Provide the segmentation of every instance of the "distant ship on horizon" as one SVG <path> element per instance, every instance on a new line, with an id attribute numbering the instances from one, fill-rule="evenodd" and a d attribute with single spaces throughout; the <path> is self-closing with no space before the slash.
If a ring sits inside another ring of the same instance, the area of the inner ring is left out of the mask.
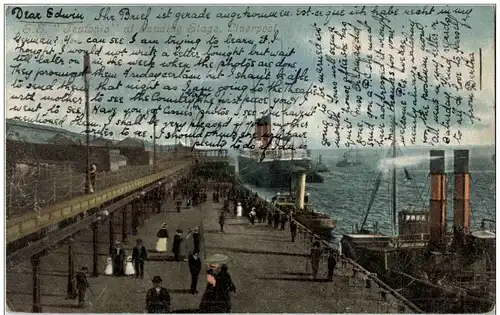
<path id="1" fill-rule="evenodd" d="M 356 155 L 356 159 L 354 161 L 351 157 L 351 150 L 345 152 L 342 159 L 337 162 L 336 165 L 338 167 L 344 167 L 361 165 L 362 164 L 357 157 L 357 153 Z"/>

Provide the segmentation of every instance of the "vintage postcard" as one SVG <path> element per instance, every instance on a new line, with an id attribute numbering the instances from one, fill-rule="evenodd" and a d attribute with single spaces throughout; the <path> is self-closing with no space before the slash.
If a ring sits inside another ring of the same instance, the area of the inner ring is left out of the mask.
<path id="1" fill-rule="evenodd" d="M 5 5 L 6 181 L 6 308 L 8 312 L 63 313 L 481 313 L 495 310 L 496 245 L 495 164 L 495 5 L 311 5 L 307 4 L 177 5 Z"/>

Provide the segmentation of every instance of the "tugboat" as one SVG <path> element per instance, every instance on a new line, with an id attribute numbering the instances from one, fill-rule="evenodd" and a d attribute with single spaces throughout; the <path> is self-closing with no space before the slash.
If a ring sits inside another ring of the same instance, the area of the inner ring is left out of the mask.
<path id="1" fill-rule="evenodd" d="M 344 167 L 361 165 L 361 163 L 356 157 L 356 160 L 352 160 L 351 157 L 351 151 L 348 151 L 344 153 L 343 158 L 336 163 L 336 166 L 339 167 Z"/>
<path id="2" fill-rule="evenodd" d="M 314 171 L 318 173 L 323 173 L 330 172 L 330 170 L 326 164 L 322 161 L 322 156 L 321 153 L 318 157 L 318 161 L 315 163 L 314 167 Z"/>
<path id="3" fill-rule="evenodd" d="M 278 193 L 271 199 L 271 203 L 278 208 L 286 213 L 290 214 L 297 221 L 314 232 L 326 239 L 331 239 L 333 236 L 333 231 L 336 226 L 336 222 L 327 215 L 313 210 L 313 209 L 309 203 L 309 193 L 305 193 L 305 173 L 300 171 L 297 187 L 297 193 L 295 194 L 290 192 L 286 193 Z"/>

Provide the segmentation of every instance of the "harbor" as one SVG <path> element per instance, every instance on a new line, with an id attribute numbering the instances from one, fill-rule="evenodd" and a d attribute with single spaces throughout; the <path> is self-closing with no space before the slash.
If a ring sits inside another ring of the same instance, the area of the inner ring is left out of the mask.
<path id="1" fill-rule="evenodd" d="M 330 6 L 147 6 L 10 7 L 6 19 L 6 140 L 5 203 L 6 311 L 28 313 L 270 313 L 473 314 L 496 312 L 496 159 L 494 106 L 495 6 Z M 93 24 L 91 35 L 57 28 L 66 23 Z M 172 22 L 179 33 L 166 36 L 155 24 Z M 454 27 L 454 43 L 449 43 L 449 29 Z"/>
<path id="2" fill-rule="evenodd" d="M 160 259 L 154 250 L 156 232 L 164 221 L 171 230 L 185 230 L 186 245 L 182 250 L 184 258 L 192 250 L 188 231 L 200 226 L 203 241 L 201 252 L 204 258 L 211 255 L 226 255 L 236 286 L 246 288 L 234 297 L 234 312 L 485 312 L 494 307 L 495 234 L 487 229 L 487 219 L 480 229 L 471 226 L 469 150 L 454 150 L 452 191 L 454 197 L 453 225 L 463 227 L 446 233 L 446 179 L 444 151 L 429 150 L 429 188 L 432 196 L 429 209 L 391 211 L 398 228 L 397 236 L 381 232 L 377 221 L 370 229 L 368 208 L 358 227 L 343 226 L 342 218 L 317 210 L 317 202 L 308 191 L 307 168 L 289 168 L 289 182 L 270 198 L 259 193 L 239 173 L 226 150 L 194 150 L 176 146 L 173 150 L 157 154 L 154 165 L 123 166 L 114 170 L 112 163 L 97 175 L 93 193 L 87 195 L 79 174 L 57 179 L 58 184 L 47 190 L 35 190 L 35 197 L 45 194 L 51 198 L 40 198 L 41 211 L 23 209 L 15 205 L 24 202 L 11 190 L 11 200 L 7 218 L 7 299 L 10 310 L 31 312 L 110 312 L 113 308 L 122 312 L 144 312 L 144 295 L 156 272 L 169 279 L 167 289 L 172 294 L 174 312 L 196 312 L 200 297 L 189 294 L 187 285 L 181 283 L 190 277 L 185 261 L 174 262 L 170 254 Z M 130 251 L 136 238 L 143 239 L 150 255 L 144 280 L 103 276 L 106 261 L 116 239 L 123 243 L 125 251 Z M 74 270 L 83 265 L 88 266 L 89 283 L 101 294 L 90 294 L 91 308 L 75 308 Z M 334 279 L 325 281 L 329 254 L 333 253 L 336 262 Z M 318 277 L 311 270 L 311 253 L 314 246 L 320 253 Z M 221 212 L 227 213 L 227 223 L 223 234 L 218 229 L 217 217 Z M 186 192 L 180 197 L 179 187 L 213 197 L 210 201 L 200 201 L 201 196 Z M 254 209 L 261 213 L 262 222 L 252 223 L 251 212 Z M 47 291 L 45 283 L 59 283 L 58 290 Z M 290 241 L 291 222 L 296 226 L 296 239 Z M 282 228 L 276 228 L 268 218 L 278 217 Z M 10 143 L 8 147 L 20 152 L 21 144 Z M 115 305 L 125 289 L 127 300 Z M 32 158 L 24 154 L 18 163 L 27 163 Z M 179 203 L 192 203 L 192 208 L 179 208 Z M 137 156 L 148 153 L 144 149 L 134 149 Z M 401 185 L 392 177 L 388 181 L 393 187 Z M 237 216 L 235 210 L 240 204 L 244 214 Z M 32 295 L 32 305 L 25 303 L 26 295 Z M 284 301 L 281 304 L 263 302 L 275 299 Z M 203 276 L 199 283 L 200 289 L 207 285 Z M 375 199 L 378 187 L 374 186 L 371 199 Z M 374 182 L 379 184 L 384 180 L 380 174 Z M 251 297 L 251 290 L 258 291 L 258 297 Z M 405 181 L 411 175 L 404 167 Z M 71 183 L 76 175 L 79 186 Z M 42 162 L 40 168 L 51 168 Z M 49 144 L 47 148 L 57 147 L 58 144 Z M 132 288 L 122 285 L 126 280 Z M 126 149 L 115 149 L 126 154 Z M 447 303 L 449 299 L 460 303 Z"/>
<path id="3" fill-rule="evenodd" d="M 154 247 L 156 232 L 165 221 L 170 230 L 179 228 L 185 231 L 200 225 L 203 239 L 201 249 L 203 257 L 212 254 L 226 254 L 229 258 L 228 265 L 238 291 L 233 298 L 233 312 L 243 313 L 250 312 L 367 312 L 372 313 L 399 312 L 412 313 L 420 311 L 414 305 L 354 262 L 339 257 L 333 281 L 326 282 L 320 279 L 313 281 L 306 267 L 314 233 L 300 224 L 296 242 L 290 242 L 289 231 L 276 230 L 264 224 L 251 225 L 246 218 L 236 218 L 229 213 L 224 233 L 219 232 L 217 218 L 223 208 L 223 203 L 208 201 L 180 212 L 175 211 L 174 203 L 167 192 L 160 211 L 156 213 L 156 199 L 149 199 L 139 205 L 140 225 L 133 237 L 132 222 L 134 215 L 120 214 L 137 211 L 136 207 L 122 207 L 119 213 L 98 219 L 103 223 L 94 222 L 92 226 L 85 226 L 84 219 L 76 223 L 82 229 L 74 234 L 65 234 L 67 238 L 57 243 L 47 243 L 43 238 L 22 249 L 7 254 L 7 305 L 11 311 L 36 312 L 57 312 L 100 313 L 114 312 L 143 313 L 145 308 L 144 300 L 146 291 L 153 275 L 161 275 L 172 297 L 172 312 L 196 312 L 200 296 L 188 294 L 189 272 L 186 263 L 154 258 L 154 250 L 150 251 L 150 259 L 146 263 L 144 279 L 104 276 L 103 272 L 110 248 L 116 240 L 121 240 L 125 251 L 130 252 L 136 237 L 141 239 L 148 248 Z M 83 265 L 89 266 L 89 281 L 91 289 L 88 308 L 76 308 L 71 281 L 72 269 Z M 204 186 L 210 194 L 220 183 L 207 182 Z M 44 236 L 54 240 L 67 230 L 63 229 Z M 206 284 L 204 277 L 200 277 L 200 292 Z M 190 176 L 178 177 L 179 182 L 189 181 Z M 26 303 L 26 298 L 32 294 L 34 304 Z M 327 271 L 323 261 L 320 270 L 323 275 Z M 235 190 L 239 189 L 237 184 L 229 183 Z M 182 254 L 189 252 L 189 244 Z M 103 207 L 98 214 L 109 208 Z"/>
<path id="4" fill-rule="evenodd" d="M 397 206 L 396 190 L 399 185 L 396 178 L 396 146 L 388 152 L 393 152 L 392 175 L 389 179 L 389 183 L 392 187 L 391 209 L 392 233 L 384 234 L 379 231 L 378 222 L 373 222 L 372 228 L 367 227 L 367 219 L 385 172 L 381 170 L 376 180 L 364 218 L 360 216 L 360 228 L 357 223 L 350 232 L 335 232 L 335 218 L 313 210 L 310 196 L 306 191 L 305 171 L 296 171 L 296 192 L 291 187 L 289 192 L 279 193 L 269 201 L 275 205 L 293 220 L 305 225 L 332 246 L 336 246 L 338 252 L 375 274 L 386 283 L 397 290 L 425 312 L 436 313 L 478 313 L 490 311 L 495 306 L 495 261 L 496 235 L 484 224 L 495 220 L 483 219 L 480 228 L 471 226 L 470 187 L 470 171 L 469 150 L 453 150 L 453 171 L 451 175 L 445 172 L 445 150 L 430 150 L 428 159 L 430 200 L 428 211 L 422 206 L 411 209 L 400 210 Z M 450 186 L 453 199 L 453 207 L 451 221 L 448 214 L 446 195 L 450 193 Z M 403 168 L 406 181 L 412 181 L 412 177 L 407 169 Z M 447 219 L 452 222 L 453 230 L 447 229 Z M 446 177 L 453 177 L 452 185 L 447 184 Z M 348 163 L 352 168 L 357 164 Z M 450 299 L 457 302 L 450 304 Z M 347 167 L 343 164 L 336 167 Z M 253 190 L 248 194 L 256 194 Z M 305 219 L 303 213 L 308 213 Z"/>

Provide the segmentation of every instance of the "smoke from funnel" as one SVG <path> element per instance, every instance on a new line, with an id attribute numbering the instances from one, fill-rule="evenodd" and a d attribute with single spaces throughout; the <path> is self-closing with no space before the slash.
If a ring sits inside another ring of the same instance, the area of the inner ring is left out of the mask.
<path id="1" fill-rule="evenodd" d="M 398 168 L 407 167 L 416 165 L 421 164 L 421 163 L 426 161 L 430 161 L 432 159 L 427 155 L 419 155 L 417 156 L 401 156 L 394 158 L 386 158 L 382 160 L 379 164 L 378 169 L 381 171 L 387 172 L 387 171 L 391 170 L 394 164 Z"/>

